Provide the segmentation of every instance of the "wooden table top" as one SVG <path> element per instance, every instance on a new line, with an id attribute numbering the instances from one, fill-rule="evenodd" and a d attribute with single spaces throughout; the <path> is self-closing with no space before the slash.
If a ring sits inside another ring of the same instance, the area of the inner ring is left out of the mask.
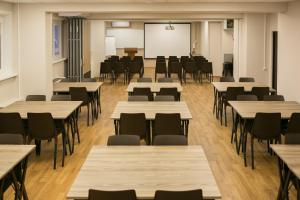
<path id="1" fill-rule="evenodd" d="M 35 149 L 35 145 L 0 145 L 0 179 L 1 179 L 9 172 L 21 161 Z"/>
<path id="2" fill-rule="evenodd" d="M 300 104 L 294 101 L 229 101 L 229 103 L 233 108 L 242 118 L 247 119 L 251 119 L 255 118 L 256 113 L 260 112 L 265 113 L 281 113 L 282 118 L 284 119 L 288 119 L 290 118 L 292 113 L 299 112 L 300 112 Z"/>
<path id="3" fill-rule="evenodd" d="M 293 174 L 299 178 L 300 178 L 300 145 L 290 145 L 278 144 L 274 145 L 270 145 L 271 147 L 274 151 L 280 158 L 289 168 L 293 173 Z"/>
<path id="4" fill-rule="evenodd" d="M 127 147 L 123 146 L 116 147 L 98 146 L 94 146 L 90 152 L 67 196 L 68 199 L 87 199 L 89 189 L 108 190 L 118 190 L 135 189 L 139 199 L 153 199 L 156 190 L 169 190 L 177 191 L 198 189 L 202 189 L 204 197 L 211 199 L 221 198 L 221 195 L 210 167 L 204 152 L 201 146 L 167 146 L 163 147 L 153 146 L 143 146 Z"/>
<path id="5" fill-rule="evenodd" d="M 185 120 L 192 119 L 192 116 L 189 109 L 187 105 L 184 101 L 178 102 L 157 102 L 153 101 L 149 102 L 137 102 L 119 101 L 116 106 L 111 116 L 112 119 L 120 119 L 120 114 L 123 113 L 145 113 L 146 117 L 146 119 L 150 120 L 155 119 L 155 115 L 158 113 L 180 113 L 181 117 L 181 119 Z"/>
<path id="6" fill-rule="evenodd" d="M 27 119 L 27 113 L 29 112 L 36 113 L 40 113 L 47 112 L 51 113 L 53 118 L 56 119 L 65 119 L 77 108 L 81 105 L 81 101 L 18 101 L 2 109 L 0 109 L 0 112 L 4 113 L 13 112 L 17 112 L 21 114 L 22 119 Z"/>
<path id="7" fill-rule="evenodd" d="M 103 82 L 58 82 L 53 84 L 53 92 L 69 92 L 69 88 L 72 87 L 86 87 L 88 92 L 97 92 L 99 88 L 103 85 Z"/>
<path id="8" fill-rule="evenodd" d="M 160 88 L 177 88 L 178 93 L 179 92 L 182 92 L 182 88 L 181 84 L 177 82 L 166 83 L 150 82 L 152 83 L 136 82 L 131 82 L 128 86 L 126 91 L 129 92 L 133 92 L 133 88 L 149 87 L 150 88 L 152 92 L 159 92 L 160 90 Z"/>
<path id="9" fill-rule="evenodd" d="M 255 87 L 270 87 L 265 84 L 263 84 L 255 82 L 212 82 L 213 85 L 218 92 L 226 92 L 228 87 L 244 87 L 244 90 L 247 92 L 251 92 L 252 88 Z M 270 89 L 271 91 L 275 91 L 274 89 Z"/>

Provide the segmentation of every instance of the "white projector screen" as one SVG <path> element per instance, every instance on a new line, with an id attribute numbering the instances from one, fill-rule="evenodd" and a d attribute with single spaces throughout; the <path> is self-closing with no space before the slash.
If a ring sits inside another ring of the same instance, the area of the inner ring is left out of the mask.
<path id="1" fill-rule="evenodd" d="M 168 23 L 164 24 L 157 24 L 145 23 L 145 45 L 144 49 L 145 53 L 145 58 L 155 58 L 158 56 L 163 56 L 167 57 L 172 56 L 188 56 L 191 50 L 191 27 L 190 23 L 175 24 L 171 24 L 176 30 L 166 30 L 166 27 L 170 25 Z"/>

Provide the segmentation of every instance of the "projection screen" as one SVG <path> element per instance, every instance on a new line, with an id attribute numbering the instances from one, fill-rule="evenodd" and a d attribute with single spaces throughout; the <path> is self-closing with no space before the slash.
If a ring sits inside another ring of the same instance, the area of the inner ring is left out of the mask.
<path id="1" fill-rule="evenodd" d="M 153 23 L 145 23 L 145 44 L 144 48 L 145 54 L 145 58 L 155 58 L 158 56 L 163 56 L 167 57 L 172 56 L 188 56 L 191 50 L 191 27 L 190 23 L 172 24 L 170 25 L 174 27 L 174 30 L 167 30 L 170 24 L 166 23 L 165 24 L 161 23 L 157 24 Z"/>

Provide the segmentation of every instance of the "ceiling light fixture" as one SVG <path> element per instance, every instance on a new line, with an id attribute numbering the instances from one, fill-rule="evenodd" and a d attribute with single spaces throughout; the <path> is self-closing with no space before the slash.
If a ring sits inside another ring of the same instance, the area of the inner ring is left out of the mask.
<path id="1" fill-rule="evenodd" d="M 165 30 L 175 30 L 174 24 L 173 26 L 170 21 L 169 23 L 166 27 L 165 25 Z"/>

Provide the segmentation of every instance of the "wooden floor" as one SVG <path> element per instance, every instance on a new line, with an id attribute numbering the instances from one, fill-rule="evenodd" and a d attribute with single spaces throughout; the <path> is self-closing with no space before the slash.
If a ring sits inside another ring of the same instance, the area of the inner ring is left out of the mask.
<path id="1" fill-rule="evenodd" d="M 202 145 L 220 189 L 223 199 L 264 200 L 272 200 L 276 199 L 277 191 L 279 185 L 279 181 L 277 165 L 277 160 L 275 156 L 271 156 L 267 153 L 265 144 L 255 143 L 255 165 L 256 169 L 252 170 L 250 166 L 250 155 L 248 152 L 248 167 L 244 167 L 242 155 L 237 155 L 234 145 L 230 143 L 231 129 L 231 121 L 227 127 L 221 126 L 212 113 L 213 99 L 213 87 L 208 83 L 201 84 L 196 84 L 191 81 L 183 86 L 182 100 L 186 101 L 193 116 L 193 119 L 190 123 L 189 138 L 189 145 Z M 52 200 L 61 200 L 66 199 L 66 195 L 70 187 L 92 146 L 106 143 L 108 136 L 114 134 L 113 121 L 109 118 L 117 102 L 121 100 L 127 100 L 126 86 L 120 78 L 119 83 L 112 85 L 107 81 L 102 88 L 101 95 L 102 113 L 100 117 L 93 126 L 86 127 L 86 114 L 85 109 L 80 116 L 80 125 L 81 143 L 75 145 L 75 151 L 73 155 L 66 157 L 65 167 L 58 166 L 56 170 L 53 170 L 53 143 L 44 142 L 42 145 L 41 157 L 37 157 L 33 154 L 30 159 L 26 183 L 29 199 L 34 200 L 39 200 L 43 199 Z M 153 69 L 147 69 L 144 76 L 153 76 Z M 13 199 L 12 192 L 6 192 L 6 199 Z M 61 163 L 61 149 L 60 147 L 58 162 Z M 295 199 L 295 195 L 290 199 Z"/>

